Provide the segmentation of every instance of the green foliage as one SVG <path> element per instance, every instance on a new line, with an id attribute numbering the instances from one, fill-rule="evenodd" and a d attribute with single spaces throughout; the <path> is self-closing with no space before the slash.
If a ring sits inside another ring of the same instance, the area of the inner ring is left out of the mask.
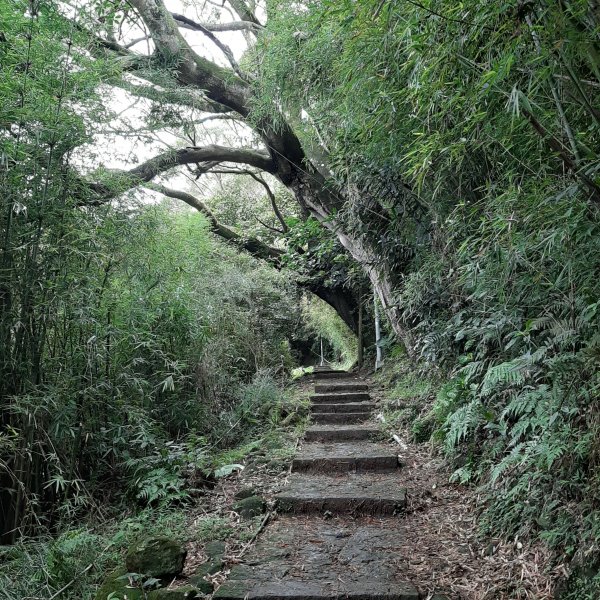
<path id="1" fill-rule="evenodd" d="M 226 540 L 234 531 L 231 523 L 228 518 L 222 517 L 224 518 L 213 518 L 203 519 L 200 523 L 196 532 L 199 540 L 207 541 L 220 540 Z"/>
<path id="2" fill-rule="evenodd" d="M 396 419 L 415 418 L 414 433 L 419 439 L 431 431 L 457 466 L 456 479 L 479 482 L 489 499 L 482 523 L 489 531 L 542 537 L 556 552 L 556 559 L 582 564 L 597 551 L 600 538 L 598 523 L 598 339 L 599 253 L 598 182 L 600 128 L 596 109 L 600 79 L 600 55 L 597 42 L 598 16 L 586 1 L 521 3 L 513 2 L 356 2 L 318 1 L 299 4 L 273 1 L 268 5 L 270 21 L 260 43 L 258 116 L 271 111 L 274 103 L 292 114 L 311 113 L 296 126 L 307 148 L 321 143 L 330 149 L 328 164 L 347 200 L 342 212 L 345 232 L 373 251 L 379 269 L 393 286 L 398 315 L 390 314 L 397 327 L 409 331 L 411 357 L 448 376 L 429 415 L 410 405 L 396 406 Z"/>
<path id="3" fill-rule="evenodd" d="M 383 412 L 385 419 L 385 430 L 393 433 L 399 427 L 409 430 L 413 440 L 417 442 L 425 442 L 430 438 L 437 424 L 437 419 L 431 408 L 431 399 L 439 385 L 433 373 L 427 373 L 414 367 L 406 357 L 403 349 L 397 345 L 390 349 L 390 357 L 377 375 L 377 382 L 386 389 L 383 407 Z"/>
<path id="4" fill-rule="evenodd" d="M 153 509 L 123 518 L 123 514 L 114 522 L 105 523 L 101 529 L 94 531 L 89 528 L 73 528 L 65 531 L 54 538 L 23 539 L 12 546 L 3 546 L 0 555 L 0 597 L 4 600 L 14 600 L 31 596 L 49 597 L 64 588 L 62 595 L 68 598 L 82 598 L 88 600 L 94 597 L 96 587 L 121 559 L 122 552 L 140 535 L 172 535 L 184 540 L 190 531 L 185 525 L 183 513 Z"/>
<path id="5" fill-rule="evenodd" d="M 102 556 L 101 552 L 106 549 L 106 539 L 87 530 L 80 530 L 74 529 L 66 532 L 55 539 L 50 544 L 46 562 L 51 586 L 58 589 L 81 577 L 90 564 L 95 563 L 96 569 L 107 563 L 106 556 Z"/>
<path id="6" fill-rule="evenodd" d="M 316 365 L 320 356 L 319 339 L 323 339 L 325 343 L 324 351 L 326 360 L 342 369 L 348 369 L 356 362 L 357 352 L 357 341 L 355 336 L 332 308 L 316 297 L 308 297 L 304 299 L 303 308 L 304 318 L 310 337 L 316 341 L 313 350 Z"/>
<path id="7" fill-rule="evenodd" d="M 32 446 L 47 463 L 48 475 L 31 494 L 54 499 L 65 516 L 74 517 L 85 510 L 96 490 L 123 479 L 132 496 L 142 504 L 185 499 L 191 470 L 211 472 L 206 447 L 240 443 L 240 431 L 253 436 L 257 425 L 275 426 L 278 388 L 271 379 L 288 364 L 286 342 L 292 323 L 294 297 L 279 274 L 214 242 L 207 233 L 205 221 L 200 215 L 174 214 L 165 207 L 152 207 L 128 213 L 106 209 L 103 222 L 89 223 L 84 235 L 83 222 L 74 223 L 60 278 L 49 281 L 55 295 L 45 318 L 46 334 L 39 363 L 45 383 L 12 395 L 13 437 L 5 437 L 6 453 L 16 445 L 25 461 Z"/>

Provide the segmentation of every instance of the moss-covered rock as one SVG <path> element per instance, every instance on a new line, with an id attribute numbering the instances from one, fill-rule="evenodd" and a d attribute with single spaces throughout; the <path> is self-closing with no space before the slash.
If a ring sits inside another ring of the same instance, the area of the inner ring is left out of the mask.
<path id="1" fill-rule="evenodd" d="M 214 590 L 213 585 L 208 581 L 204 579 L 200 573 L 196 573 L 196 574 L 192 576 L 189 580 L 194 587 L 200 592 L 204 594 L 212 594 Z"/>
<path id="2" fill-rule="evenodd" d="M 182 572 L 187 551 L 181 544 L 172 538 L 164 537 L 150 537 L 138 540 L 129 549 L 126 555 L 126 564 L 128 571 L 147 575 L 158 578 L 163 578 L 176 576 Z"/>
<path id="3" fill-rule="evenodd" d="M 217 558 L 218 559 L 212 559 L 204 563 L 197 568 L 193 576 L 199 576 L 202 578 L 207 575 L 213 575 L 218 572 L 222 570 L 224 565 L 223 561 Z"/>
<path id="4" fill-rule="evenodd" d="M 129 579 L 125 576 L 128 572 L 126 568 L 120 567 L 107 576 L 95 596 L 95 600 L 107 600 L 108 596 L 115 600 L 144 600 L 144 596 L 140 587 L 133 587 L 130 583 Z"/>
<path id="5" fill-rule="evenodd" d="M 221 558 L 225 553 L 226 547 L 225 543 L 219 540 L 215 540 L 207 543 L 205 547 L 205 551 L 208 556 L 213 559 L 217 558 Z"/>
<path id="6" fill-rule="evenodd" d="M 198 597 L 201 591 L 191 585 L 187 585 L 176 589 L 171 589 L 161 588 L 153 591 L 148 594 L 148 600 L 190 600 Z"/>
<path id="7" fill-rule="evenodd" d="M 243 500 L 250 497 L 258 495 L 255 488 L 251 487 L 243 487 L 234 494 L 234 498 L 236 501 Z"/>
<path id="8" fill-rule="evenodd" d="M 261 514 L 266 510 L 266 504 L 264 500 L 261 496 L 252 496 L 236 502 L 233 506 L 233 509 L 243 518 L 252 518 Z"/>
<path id="9" fill-rule="evenodd" d="M 205 545 L 205 551 L 210 558 L 197 568 L 194 574 L 190 579 L 190 582 L 203 592 L 209 594 L 213 592 L 213 587 L 211 583 L 203 578 L 208 575 L 213 575 L 223 569 L 224 565 L 223 558 L 226 548 L 225 544 L 220 541 L 212 541 Z"/>

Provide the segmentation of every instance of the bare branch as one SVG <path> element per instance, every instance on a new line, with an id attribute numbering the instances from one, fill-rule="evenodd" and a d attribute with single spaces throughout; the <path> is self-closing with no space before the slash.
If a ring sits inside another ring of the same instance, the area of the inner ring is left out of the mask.
<path id="1" fill-rule="evenodd" d="M 163 0 L 130 0 L 131 5 L 137 10 L 151 34 L 157 53 L 168 62 L 173 62 L 176 57 L 176 71 L 178 81 L 185 85 L 192 85 L 203 90 L 210 99 L 225 105 L 244 116 L 248 116 L 250 88 L 247 82 L 237 76 L 230 70 L 219 66 L 196 53 L 184 38 L 179 30 L 177 23 L 165 6 Z"/>
<path id="2" fill-rule="evenodd" d="M 192 88 L 182 88 L 174 89 L 164 88 L 158 85 L 150 85 L 136 84 L 120 78 L 109 83 L 120 88 L 135 96 L 142 97 L 152 101 L 184 106 L 201 111 L 226 115 L 233 119 L 230 109 L 219 103 L 212 101 L 204 96 L 201 92 Z"/>
<path id="3" fill-rule="evenodd" d="M 112 186 L 102 183 L 95 183 L 89 184 L 98 197 L 92 204 L 100 203 L 141 184 L 149 182 L 155 177 L 178 166 L 205 163 L 201 168 L 205 172 L 221 162 L 243 163 L 268 172 L 273 172 L 275 167 L 269 155 L 265 152 L 249 148 L 232 148 L 215 145 L 210 145 L 203 147 L 189 147 L 174 151 L 168 151 L 150 159 L 128 171 L 114 172 L 116 186 Z"/>
<path id="4" fill-rule="evenodd" d="M 254 173 L 250 171 L 247 171 L 247 174 L 263 186 L 268 196 L 274 213 L 277 219 L 282 227 L 283 233 L 287 233 L 290 230 L 276 202 L 275 196 L 267 182 L 259 175 Z"/>
<path id="5" fill-rule="evenodd" d="M 265 189 L 269 198 L 273 211 L 283 230 L 279 233 L 288 233 L 289 228 L 276 202 L 275 196 L 267 182 L 262 178 L 260 174 L 246 169 L 234 169 L 221 168 L 217 169 L 211 169 L 210 173 L 219 174 L 224 174 L 247 175 L 251 177 L 263 186 Z"/>
<path id="6" fill-rule="evenodd" d="M 184 15 L 176 13 L 171 13 L 173 17 L 181 27 L 192 30 L 199 30 L 200 27 L 212 32 L 239 31 L 249 30 L 254 31 L 263 27 L 256 22 L 246 21 L 237 21 L 222 23 L 199 23 L 190 19 Z"/>
<path id="7" fill-rule="evenodd" d="M 247 3 L 243 0 L 229 0 L 229 3 L 242 20 L 245 21 L 254 23 L 260 26 L 261 25 L 253 11 Z"/>
<path id="8" fill-rule="evenodd" d="M 271 160 L 268 154 L 253 149 L 231 148 L 215 145 L 211 145 L 203 147 L 191 147 L 172 152 L 167 152 L 143 163 L 129 172 L 130 176 L 141 182 L 149 181 L 159 174 L 181 165 L 202 163 L 208 161 L 245 163 L 260 168 L 269 169 L 273 168 Z"/>
<path id="9" fill-rule="evenodd" d="M 264 222 L 264 221 L 257 217 L 255 217 L 258 222 L 259 223 L 264 227 L 269 230 L 279 234 L 283 234 L 286 232 L 276 227 L 274 227 Z"/>
<path id="10" fill-rule="evenodd" d="M 129 49 L 139 43 L 150 39 L 152 38 L 146 35 L 144 36 L 133 39 L 124 46 L 122 47 L 125 49 Z"/>
<path id="11" fill-rule="evenodd" d="M 214 33 L 202 24 L 193 21 L 181 15 L 171 13 L 174 19 L 179 23 L 183 19 L 185 19 L 186 28 L 189 29 L 200 32 L 216 45 L 226 57 L 231 66 L 238 76 L 246 81 L 247 77 L 242 72 L 230 48 L 219 40 L 214 34 Z"/>

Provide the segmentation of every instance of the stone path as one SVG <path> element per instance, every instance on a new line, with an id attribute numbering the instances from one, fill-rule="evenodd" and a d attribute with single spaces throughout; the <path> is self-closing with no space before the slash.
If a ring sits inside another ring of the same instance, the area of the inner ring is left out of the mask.
<path id="1" fill-rule="evenodd" d="M 401 565 L 411 551 L 403 541 L 406 535 L 402 523 L 402 512 L 406 504 L 406 491 L 398 483 L 398 457 L 390 448 L 374 439 L 378 431 L 370 419 L 374 408 L 365 381 L 348 373 L 324 369 L 315 371 L 316 386 L 312 401 L 312 424 L 293 463 L 289 486 L 277 496 L 277 509 L 281 516 L 270 525 L 242 563 L 232 568 L 229 578 L 212 597 L 221 600 L 343 600 L 418 600 L 425 597 L 403 576 Z"/>

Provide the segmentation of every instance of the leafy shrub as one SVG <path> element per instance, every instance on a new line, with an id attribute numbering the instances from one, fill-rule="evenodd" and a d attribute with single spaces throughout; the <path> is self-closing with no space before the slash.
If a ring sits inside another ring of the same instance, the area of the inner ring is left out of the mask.
<path id="1" fill-rule="evenodd" d="M 599 19 L 589 11 L 589 2 L 498 3 L 475 0 L 459 3 L 441 0 L 435 4 L 368 0 L 358 3 L 315 2 L 301 5 L 279 1 L 261 41 L 260 84 L 263 92 L 257 111 L 268 111 L 274 100 L 292 114 L 310 106 L 311 118 L 298 127 L 308 147 L 325 144 L 329 151 L 328 164 L 348 198 L 341 212 L 345 232 L 373 253 L 367 269 L 386 276 L 395 296 L 390 314 L 414 361 L 419 360 L 448 381 L 434 402 L 435 436 L 458 468 L 456 478 L 481 484 L 487 503 L 482 522 L 487 531 L 543 538 L 555 551 L 556 562 L 570 561 L 576 566 L 597 553 L 600 541 L 598 440 L 600 433 L 598 401 L 600 236 L 598 210 L 599 121 L 589 102 L 600 79 L 596 36 Z M 395 413 L 398 419 L 411 413 L 421 434 L 423 414 L 404 408 Z"/>

